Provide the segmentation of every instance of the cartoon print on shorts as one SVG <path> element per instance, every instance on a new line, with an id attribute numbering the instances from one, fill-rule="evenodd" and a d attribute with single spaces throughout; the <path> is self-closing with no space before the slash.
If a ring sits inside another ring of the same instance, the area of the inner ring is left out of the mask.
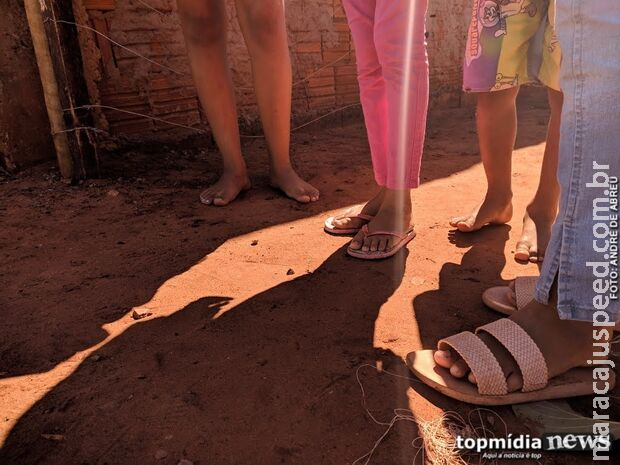
<path id="1" fill-rule="evenodd" d="M 497 28 L 493 35 L 497 38 L 501 37 L 507 34 L 507 18 L 524 13 L 533 18 L 537 13 L 537 5 L 530 0 L 474 0 L 471 25 L 468 39 L 466 59 L 468 66 L 474 60 L 480 57 L 482 53 L 482 48 L 480 42 L 480 37 L 484 28 Z"/>
<path id="2" fill-rule="evenodd" d="M 559 40 L 556 34 L 553 34 L 551 40 L 548 45 L 548 50 L 550 53 L 554 53 L 559 46 Z"/>
<path id="3" fill-rule="evenodd" d="M 519 75 L 511 76 L 505 76 L 501 73 L 498 73 L 496 77 L 496 82 L 492 90 L 498 90 L 509 89 L 518 86 L 519 82 Z"/>
<path id="4" fill-rule="evenodd" d="M 485 27 L 495 27 L 499 22 L 499 29 L 494 33 L 495 37 L 500 37 L 507 34 L 507 18 L 513 16 L 523 13 L 527 14 L 531 17 L 535 16 L 537 12 L 537 6 L 533 3 L 525 4 L 527 0 L 487 0 L 480 12 L 481 21 Z"/>

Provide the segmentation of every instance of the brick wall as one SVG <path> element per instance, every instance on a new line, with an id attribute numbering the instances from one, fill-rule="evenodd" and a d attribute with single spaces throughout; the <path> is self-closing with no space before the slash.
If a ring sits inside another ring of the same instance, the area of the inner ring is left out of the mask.
<path id="1" fill-rule="evenodd" d="M 82 27 L 81 36 L 86 72 L 93 101 L 130 112 L 146 114 L 190 127 L 205 127 L 206 123 L 201 112 L 191 77 L 174 0 L 74 0 L 79 23 L 91 27 L 100 35 Z M 351 39 L 340 0 L 286 0 L 289 35 L 294 72 L 293 113 L 297 122 L 359 101 Z M 458 103 L 461 77 L 461 61 L 467 17 L 466 6 L 470 0 L 434 0 L 429 8 L 428 24 L 432 95 L 434 102 Z M 233 2 L 228 0 L 229 46 L 230 65 L 237 90 L 240 115 L 247 129 L 255 124 L 257 112 L 252 87 L 250 61 L 235 16 Z M 161 135 L 188 131 L 161 122 L 145 119 L 133 114 L 104 109 L 95 113 L 99 125 L 115 135 Z M 119 45 L 130 48 L 147 58 L 165 66 L 160 66 L 135 55 Z M 100 34 L 109 35 L 117 44 L 111 43 Z"/>

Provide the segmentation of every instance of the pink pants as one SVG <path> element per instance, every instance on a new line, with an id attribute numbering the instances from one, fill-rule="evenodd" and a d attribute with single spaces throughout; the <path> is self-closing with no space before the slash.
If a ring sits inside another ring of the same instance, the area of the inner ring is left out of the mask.
<path id="1" fill-rule="evenodd" d="M 392 189 L 408 189 L 418 187 L 421 160 L 423 151 L 428 103 L 428 63 L 426 51 L 425 26 L 427 0 L 343 0 L 356 51 L 360 92 L 376 181 L 380 186 Z"/>

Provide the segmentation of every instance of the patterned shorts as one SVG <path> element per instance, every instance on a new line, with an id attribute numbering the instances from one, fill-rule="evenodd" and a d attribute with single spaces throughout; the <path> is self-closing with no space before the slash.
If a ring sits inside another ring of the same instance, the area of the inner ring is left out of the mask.
<path id="1" fill-rule="evenodd" d="M 531 82 L 539 82 L 555 90 L 560 90 L 560 74 L 561 50 L 555 32 L 555 0 L 473 0 L 473 7 L 471 23 L 469 28 L 464 67 L 464 90 L 470 92 L 486 92 L 507 89 Z"/>

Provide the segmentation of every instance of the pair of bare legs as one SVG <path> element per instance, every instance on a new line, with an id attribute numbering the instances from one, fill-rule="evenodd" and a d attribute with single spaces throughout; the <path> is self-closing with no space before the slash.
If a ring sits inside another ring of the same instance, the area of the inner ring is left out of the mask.
<path id="1" fill-rule="evenodd" d="M 411 222 L 412 210 L 411 198 L 409 189 L 399 190 L 394 190 L 381 187 L 376 195 L 364 205 L 361 213 L 374 217 L 368 224 L 368 230 L 371 234 L 377 231 L 392 231 L 398 233 L 402 233 L 408 230 Z M 354 250 L 388 252 L 399 239 L 392 235 L 373 235 L 369 237 L 361 230 L 352 240 L 350 246 Z M 334 227 L 342 229 L 356 229 L 361 227 L 367 222 L 353 216 L 334 220 Z"/>
<path id="2" fill-rule="evenodd" d="M 487 178 L 488 188 L 485 198 L 469 215 L 451 218 L 450 224 L 464 232 L 476 231 L 489 224 L 503 224 L 509 222 L 513 215 L 511 178 L 512 157 L 517 131 L 516 100 L 519 88 L 483 93 L 478 94 L 477 115 L 477 126 L 481 156 Z M 523 221 L 523 230 L 516 247 L 515 258 L 520 261 L 540 262 L 544 256 L 545 250 L 550 238 L 551 228 L 556 218 L 560 191 L 557 176 L 560 126 L 563 96 L 561 92 L 548 89 L 550 112 L 546 144 L 540 178 L 536 194 L 526 210 Z"/>
<path id="3" fill-rule="evenodd" d="M 251 187 L 245 162 L 242 155 L 235 95 L 227 59 L 227 17 L 225 0 L 178 0 L 178 9 L 197 90 L 216 142 L 223 157 L 223 173 L 218 182 L 202 193 L 201 199 L 205 204 L 223 206 L 234 200 L 243 191 Z M 289 154 L 292 81 L 292 74 L 285 21 L 283 0 L 236 0 L 238 19 L 251 57 L 256 95 L 270 157 L 271 185 L 302 204 L 319 200 L 319 191 L 300 178 L 292 167 Z"/>

